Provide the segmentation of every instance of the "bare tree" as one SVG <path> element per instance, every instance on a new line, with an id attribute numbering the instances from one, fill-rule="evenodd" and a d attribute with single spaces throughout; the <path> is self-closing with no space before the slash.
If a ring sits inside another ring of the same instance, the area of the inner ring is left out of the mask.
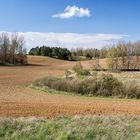
<path id="1" fill-rule="evenodd" d="M 9 61 L 9 43 L 10 43 L 8 34 L 6 33 L 2 33 L 0 37 L 1 47 L 0 51 L 1 49 L 1 63 L 7 63 L 5 62 Z"/>
<path id="2" fill-rule="evenodd" d="M 9 63 L 10 64 L 14 64 L 18 63 L 22 64 L 27 63 L 26 47 L 25 49 L 24 45 L 25 41 L 24 42 L 24 37 L 19 35 L 17 34 L 19 33 L 13 33 L 11 37 L 9 37 L 10 36 L 6 33 L 2 33 L 0 36 L 0 63 L 3 64 Z M 11 41 L 10 39 L 11 38 Z"/>
<path id="3" fill-rule="evenodd" d="M 23 58 L 25 54 L 26 56 L 26 49 L 24 47 L 24 42 L 25 44 L 24 37 L 23 36 L 19 36 L 17 43 L 18 45 L 18 49 L 19 59 L 20 63 L 24 63 L 24 59 Z"/>
<path id="4" fill-rule="evenodd" d="M 16 57 L 15 59 L 18 49 L 18 33 L 14 33 L 12 34 L 11 43 L 11 51 L 10 49 L 12 63 L 15 64 L 15 61 Z"/>

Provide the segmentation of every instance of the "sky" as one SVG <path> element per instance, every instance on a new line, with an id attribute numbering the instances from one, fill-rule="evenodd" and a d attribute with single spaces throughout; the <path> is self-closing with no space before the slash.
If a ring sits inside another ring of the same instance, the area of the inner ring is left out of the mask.
<path id="1" fill-rule="evenodd" d="M 108 45 L 118 41 L 119 40 L 132 40 L 132 41 L 140 39 L 140 27 L 139 29 L 140 21 L 140 0 L 0 0 L 0 32 L 17 32 L 25 36 L 26 45 L 29 49 L 38 45 L 47 45 L 65 47 L 70 48 L 81 47 L 85 48 L 90 47 L 96 47 L 96 48 Z"/>

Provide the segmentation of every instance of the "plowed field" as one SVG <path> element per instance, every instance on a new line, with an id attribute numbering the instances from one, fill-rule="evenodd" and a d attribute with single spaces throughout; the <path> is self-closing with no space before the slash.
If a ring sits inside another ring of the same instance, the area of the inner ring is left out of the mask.
<path id="1" fill-rule="evenodd" d="M 46 57 L 41 57 L 29 56 L 29 63 L 32 65 L 26 66 L 14 66 L 10 67 L 6 66 L 0 66 L 0 116 L 7 117 L 14 117 L 41 116 L 50 118 L 63 115 L 89 114 L 100 115 L 140 115 L 140 101 L 136 100 L 120 100 L 114 99 L 92 98 L 72 96 L 60 95 L 55 94 L 45 93 L 35 90 L 28 88 L 27 86 L 36 79 L 46 76 L 61 76 L 65 74 L 65 70 L 71 68 L 76 62 L 71 62 L 59 60 L 54 59 Z M 87 61 L 82 62 L 85 68 L 90 66 Z"/>

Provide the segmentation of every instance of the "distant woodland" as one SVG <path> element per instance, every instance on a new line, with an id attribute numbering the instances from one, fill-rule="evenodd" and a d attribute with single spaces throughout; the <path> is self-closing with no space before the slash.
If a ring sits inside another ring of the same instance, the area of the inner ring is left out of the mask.
<path id="1" fill-rule="evenodd" d="M 23 64 L 27 64 L 27 60 L 26 49 L 24 46 L 25 41 L 23 36 L 21 36 L 17 33 L 12 33 L 14 34 L 10 35 L 7 33 L 1 33 L 0 36 L 0 64 L 2 65 L 6 65 L 13 64 L 11 65 Z"/>
<path id="2" fill-rule="evenodd" d="M 140 41 L 138 41 L 133 43 L 131 42 L 120 42 L 115 45 L 104 47 L 101 49 L 90 48 L 86 49 L 79 48 L 73 49 L 70 52 L 69 50 L 65 48 L 55 47 L 50 47 L 44 46 L 32 48 L 29 53 L 31 55 L 47 56 L 54 57 L 59 59 L 68 60 L 74 60 L 72 61 L 79 60 L 99 60 L 103 58 L 105 58 L 107 59 L 108 67 L 109 69 L 114 70 L 136 70 L 140 69 Z M 98 62 L 99 64 L 99 61 L 95 61 Z M 97 65 L 99 65 L 98 63 Z"/>
<path id="3" fill-rule="evenodd" d="M 34 55 L 43 56 L 47 56 L 56 58 L 66 60 L 71 60 L 71 53 L 67 48 L 53 47 L 43 46 L 39 47 L 37 46 L 36 48 L 32 48 L 29 52 L 29 55 Z"/>

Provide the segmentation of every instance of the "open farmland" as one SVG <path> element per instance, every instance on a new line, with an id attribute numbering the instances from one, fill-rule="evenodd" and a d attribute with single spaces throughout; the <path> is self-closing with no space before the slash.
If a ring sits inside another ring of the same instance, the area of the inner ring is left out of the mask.
<path id="1" fill-rule="evenodd" d="M 50 118 L 63 115 L 74 115 L 78 114 L 107 115 L 140 115 L 140 101 L 138 100 L 113 99 L 93 98 L 85 97 L 71 96 L 55 94 L 48 93 L 48 94 L 26 87 L 35 80 L 45 76 L 62 76 L 65 74 L 65 70 L 70 69 L 74 66 L 76 62 L 72 62 L 54 59 L 48 57 L 28 56 L 28 60 L 31 65 L 27 66 L 11 66 L 0 67 L 0 116 L 6 117 L 35 116 L 44 116 Z M 89 68 L 89 64 L 87 61 L 83 61 L 82 64 L 85 68 Z M 140 77 L 140 73 L 136 73 L 136 77 Z M 101 62 L 105 65 L 103 61 Z"/>

